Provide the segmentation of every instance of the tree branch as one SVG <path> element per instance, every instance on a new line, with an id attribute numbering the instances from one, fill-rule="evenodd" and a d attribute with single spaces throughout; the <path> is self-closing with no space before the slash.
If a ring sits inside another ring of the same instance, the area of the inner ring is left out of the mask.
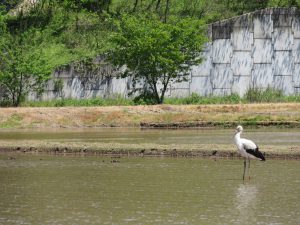
<path id="1" fill-rule="evenodd" d="M 147 11 L 151 9 L 153 5 L 156 0 L 152 0 L 151 2 L 146 9 L 146 11 Z"/>
<path id="2" fill-rule="evenodd" d="M 135 0 L 134 6 L 132 10 L 132 12 L 135 12 L 138 4 L 139 0 Z"/>
<path id="3" fill-rule="evenodd" d="M 167 20 L 167 16 L 169 11 L 170 0 L 166 0 L 166 5 L 164 15 L 164 21 L 166 24 Z"/>
<path id="4" fill-rule="evenodd" d="M 158 0 L 156 6 L 156 11 L 157 11 L 160 5 L 161 1 L 162 0 Z"/>

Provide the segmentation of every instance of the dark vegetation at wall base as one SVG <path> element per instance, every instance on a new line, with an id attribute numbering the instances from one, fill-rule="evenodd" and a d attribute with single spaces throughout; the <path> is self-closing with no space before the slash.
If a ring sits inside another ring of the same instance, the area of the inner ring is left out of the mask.
<path id="1" fill-rule="evenodd" d="M 181 105 L 192 105 L 215 104 L 220 104 L 261 103 L 275 103 L 279 102 L 284 103 L 292 103 L 290 102 L 299 103 L 300 101 L 300 95 L 294 96 L 284 96 L 281 91 L 270 88 L 263 90 L 254 88 L 247 91 L 244 97 L 241 97 L 237 94 L 233 94 L 226 96 L 201 96 L 197 94 L 193 93 L 188 97 L 182 98 L 165 98 L 164 104 Z M 119 96 L 115 96 L 115 98 L 106 98 L 78 99 L 63 99 L 47 101 L 25 101 L 20 104 L 21 107 L 53 107 L 76 106 L 121 106 L 144 105 L 150 105 L 154 104 L 149 97 L 130 99 L 126 99 Z M 8 106 L 9 102 L 2 102 L 2 106 Z"/>
<path id="2" fill-rule="evenodd" d="M 160 23 L 163 29 L 153 31 L 156 35 L 150 36 L 150 39 L 159 40 L 161 30 L 172 25 L 176 29 L 177 22 L 184 19 L 192 21 L 200 20 L 205 24 L 267 7 L 299 7 L 300 0 L 256 0 L 252 1 L 238 0 L 212 0 L 208 1 L 190 0 L 126 0 L 40 0 L 33 4 L 28 1 L 7 0 L 0 3 L 0 101 L 10 105 L 18 106 L 25 100 L 28 93 L 33 92 L 40 93 L 44 90 L 44 86 L 53 71 L 60 66 L 67 65 L 73 62 L 85 62 L 107 52 L 117 49 L 119 42 L 111 42 L 111 34 L 122 34 L 116 25 L 125 18 L 132 20 L 143 18 L 151 18 L 152 23 Z M 155 63 L 160 62 L 160 70 L 168 71 L 165 75 L 178 70 L 170 64 L 169 58 L 160 56 L 169 52 L 169 47 L 160 55 L 145 59 Z M 138 101 L 148 101 L 144 98 L 155 97 L 148 102 L 159 103 L 164 101 L 163 95 L 158 98 L 153 85 L 151 95 L 144 94 Z M 157 77 L 157 71 L 147 71 L 151 78 L 148 83 L 151 91 L 151 83 L 153 77 Z M 140 23 L 141 30 L 146 27 L 147 23 Z M 183 46 L 182 52 L 188 51 L 190 47 Z M 143 52 L 135 52 L 135 57 L 143 54 Z M 185 62 L 178 53 L 176 58 Z M 137 69 L 132 67 L 130 73 Z M 143 67 L 144 72 L 149 67 Z"/>

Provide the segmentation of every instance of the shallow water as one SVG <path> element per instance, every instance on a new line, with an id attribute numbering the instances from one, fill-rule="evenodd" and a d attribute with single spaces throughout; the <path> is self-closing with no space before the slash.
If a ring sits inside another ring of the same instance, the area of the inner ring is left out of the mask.
<path id="1" fill-rule="evenodd" d="M 300 168 L 299 161 L 269 160 L 265 162 L 253 161 L 251 165 L 251 181 L 241 181 L 243 165 L 241 160 L 225 160 L 170 158 L 118 158 L 45 156 L 0 154 L 0 224 L 66 224 L 154 224 L 270 224 L 300 224 Z M 112 164 L 112 160 L 118 161 Z"/>
<path id="2" fill-rule="evenodd" d="M 42 140 L 68 142 L 102 142 L 106 143 L 110 142 L 119 143 L 146 143 L 169 144 L 213 144 L 233 144 L 233 139 L 234 129 L 173 129 L 150 129 L 128 128 L 104 128 L 92 129 L 87 128 L 87 129 L 32 129 L 5 130 L 5 129 L 0 130 L 0 140 L 9 140 L 13 141 L 24 140 Z M 279 129 L 263 128 L 259 129 L 246 129 L 241 136 L 255 140 L 258 145 L 264 144 L 275 145 L 300 145 L 300 129 Z"/>

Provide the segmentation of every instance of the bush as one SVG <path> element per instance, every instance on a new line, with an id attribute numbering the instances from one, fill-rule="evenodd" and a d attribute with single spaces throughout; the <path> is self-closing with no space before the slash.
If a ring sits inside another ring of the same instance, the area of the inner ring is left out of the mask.
<path id="1" fill-rule="evenodd" d="M 144 91 L 146 92 L 144 92 L 133 99 L 134 104 L 137 105 L 155 105 L 157 102 L 155 98 L 152 93 L 148 92 Z"/>
<path id="2" fill-rule="evenodd" d="M 279 102 L 284 101 L 284 96 L 282 91 L 269 87 L 264 90 L 256 87 L 254 88 L 250 88 L 246 93 L 244 98 L 249 102 Z"/>
<path id="3" fill-rule="evenodd" d="M 6 100 L 2 100 L 1 102 L 0 100 L 0 107 L 7 107 L 12 106 L 11 102 Z"/>
<path id="4" fill-rule="evenodd" d="M 193 93 L 189 96 L 184 98 L 169 98 L 165 100 L 165 103 L 170 104 L 236 104 L 242 101 L 238 94 L 233 94 L 225 96 L 201 96 L 195 93 Z"/>
<path id="5" fill-rule="evenodd" d="M 132 100 L 130 99 L 126 99 L 119 96 L 114 97 L 116 98 L 111 98 L 107 99 L 103 98 L 80 99 L 64 99 L 45 101 L 28 101 L 21 104 L 21 106 L 26 107 L 56 107 L 79 106 L 77 107 L 84 106 L 86 107 L 91 106 L 103 106 L 124 105 L 132 105 L 134 104 Z"/>

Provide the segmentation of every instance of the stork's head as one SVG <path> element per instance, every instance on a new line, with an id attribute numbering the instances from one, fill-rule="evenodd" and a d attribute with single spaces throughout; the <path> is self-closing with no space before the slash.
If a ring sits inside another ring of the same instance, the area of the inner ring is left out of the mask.
<path id="1" fill-rule="evenodd" d="M 240 125 L 238 125 L 236 129 L 236 133 L 241 132 L 243 131 L 243 127 Z"/>

